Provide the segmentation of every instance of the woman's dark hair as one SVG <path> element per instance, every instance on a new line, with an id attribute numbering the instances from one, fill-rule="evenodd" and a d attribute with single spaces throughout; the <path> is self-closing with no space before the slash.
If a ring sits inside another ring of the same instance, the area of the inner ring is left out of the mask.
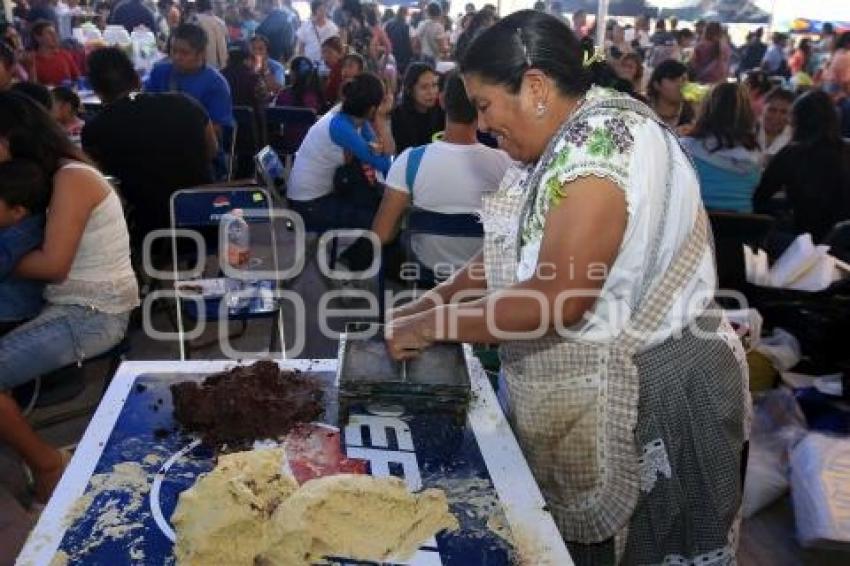
<path id="1" fill-rule="evenodd" d="M 251 39 L 250 41 L 253 42 L 255 41 L 263 43 L 265 45 L 266 49 L 268 49 L 270 44 L 269 40 L 265 35 L 261 34 L 255 34 Z"/>
<path id="2" fill-rule="evenodd" d="M 476 37 L 461 56 L 460 69 L 463 74 L 477 75 L 485 82 L 504 86 L 511 94 L 519 92 L 525 72 L 533 68 L 538 69 L 554 80 L 562 95 L 579 96 L 585 93 L 594 81 L 595 63 L 589 70 L 583 66 L 585 52 L 577 37 L 568 26 L 553 16 L 532 10 L 523 10 L 514 13 L 499 21 Z"/>
<path id="3" fill-rule="evenodd" d="M 756 93 L 763 96 L 774 88 L 774 84 L 770 80 L 768 76 L 764 71 L 758 70 L 754 70 L 747 73 L 744 83 L 751 93 Z"/>
<path id="4" fill-rule="evenodd" d="M 316 95 L 320 98 L 319 103 L 320 107 L 324 105 L 322 98 L 322 90 L 317 68 L 307 57 L 299 56 L 292 59 L 290 63 L 290 70 L 289 77 L 291 80 L 290 88 L 294 96 L 296 106 L 304 106 L 304 98 L 306 93 L 312 93 Z"/>
<path id="5" fill-rule="evenodd" d="M 63 86 L 53 87 L 51 93 L 55 102 L 67 103 L 74 111 L 76 116 L 79 114 L 81 107 L 81 99 L 71 88 Z"/>
<path id="6" fill-rule="evenodd" d="M 798 44 L 798 48 L 804 55 L 807 61 L 812 53 L 812 46 L 810 38 L 802 38 Z"/>
<path id="7" fill-rule="evenodd" d="M 179 39 L 187 42 L 191 48 L 197 52 L 202 52 L 206 49 L 208 42 L 208 38 L 206 32 L 199 25 L 191 23 L 183 23 L 176 27 L 172 34 L 171 39 L 172 42 Z"/>
<path id="8" fill-rule="evenodd" d="M 230 45 L 228 49 L 228 56 L 227 67 L 230 68 L 238 67 L 245 64 L 245 61 L 251 57 L 250 49 L 247 43 L 243 41 L 239 41 Z"/>
<path id="9" fill-rule="evenodd" d="M 709 148 L 711 152 L 726 149 L 742 146 L 749 150 L 755 149 L 757 145 L 755 137 L 755 119 L 750 103 L 746 94 L 746 88 L 733 83 L 721 83 L 714 86 L 703 100 L 699 117 L 690 136 L 697 139 L 708 140 L 713 139 L 716 145 Z"/>
<path id="10" fill-rule="evenodd" d="M 139 78 L 133 64 L 124 50 L 117 47 L 104 47 L 92 51 L 87 60 L 87 64 L 89 75 L 89 80 L 95 92 L 109 101 L 123 95 L 139 86 Z"/>
<path id="11" fill-rule="evenodd" d="M 53 99 L 49 89 L 45 86 L 34 82 L 20 82 L 13 85 L 10 90 L 11 90 L 23 95 L 39 104 L 45 109 L 51 111 L 53 104 Z"/>
<path id="12" fill-rule="evenodd" d="M 811 145 L 820 144 L 841 144 L 842 140 L 839 119 L 837 110 L 829 95 L 821 91 L 812 91 L 799 97 L 792 107 L 793 127 L 793 141 L 798 143 Z"/>
<path id="13" fill-rule="evenodd" d="M 348 53 L 342 58 L 341 63 L 343 67 L 348 63 L 353 63 L 359 66 L 362 73 L 366 66 L 366 62 L 363 56 L 358 53 Z"/>
<path id="14" fill-rule="evenodd" d="M 52 192 L 49 180 L 37 162 L 24 159 L 12 159 L 0 164 L 0 200 L 8 206 L 21 206 L 31 213 L 43 213 L 47 206 Z"/>
<path id="15" fill-rule="evenodd" d="M 850 31 L 846 31 L 839 35 L 835 41 L 835 49 L 850 49 Z"/>
<path id="16" fill-rule="evenodd" d="M 651 75 L 647 88 L 647 97 L 651 100 L 656 99 L 659 93 L 658 86 L 662 80 L 678 79 L 687 75 L 688 71 L 687 67 L 682 63 L 672 59 L 668 59 L 656 66 Z"/>
<path id="17" fill-rule="evenodd" d="M 344 46 L 339 36 L 332 36 L 325 40 L 321 45 L 322 49 L 326 48 L 331 49 L 341 54 L 345 51 Z"/>
<path id="18" fill-rule="evenodd" d="M 343 100 L 342 107 L 342 112 L 351 116 L 358 118 L 367 118 L 371 110 L 378 107 L 382 103 L 385 93 L 382 81 L 375 75 L 371 73 L 362 73 L 354 78 L 343 86 L 342 91 Z"/>
<path id="19" fill-rule="evenodd" d="M 51 179 L 61 166 L 63 160 L 71 160 L 86 163 L 91 163 L 83 152 L 71 142 L 65 131 L 61 127 L 50 115 L 44 107 L 21 93 L 13 92 L 0 92 L 0 137 L 7 140 L 11 156 L 15 159 L 28 159 L 37 163 L 46 177 Z"/>
<path id="20" fill-rule="evenodd" d="M 413 96 L 413 91 L 421 76 L 427 73 L 431 73 L 437 76 L 437 73 L 433 66 L 422 62 L 414 62 L 409 65 L 405 73 L 402 85 L 402 104 L 412 108 L 414 103 Z"/>
<path id="21" fill-rule="evenodd" d="M 426 9 L 426 13 L 429 18 L 434 18 L 438 17 L 442 15 L 442 9 L 439 3 L 435 2 L 432 2 L 427 5 Z"/>

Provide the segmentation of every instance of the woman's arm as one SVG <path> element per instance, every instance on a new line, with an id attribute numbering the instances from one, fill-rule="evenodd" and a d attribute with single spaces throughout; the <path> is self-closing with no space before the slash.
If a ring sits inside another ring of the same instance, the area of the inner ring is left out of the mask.
<path id="1" fill-rule="evenodd" d="M 390 352 L 396 359 L 411 358 L 434 341 L 494 343 L 504 341 L 507 333 L 525 333 L 530 338 L 538 337 L 556 328 L 567 328 L 577 323 L 595 305 L 598 293 L 617 256 L 625 231 L 627 219 L 625 197 L 622 190 L 610 181 L 594 177 L 585 177 L 564 186 L 565 198 L 548 213 L 535 276 L 508 289 L 488 294 L 482 298 L 471 302 L 447 304 L 394 320 L 387 329 Z"/>
<path id="2" fill-rule="evenodd" d="M 390 157 L 387 155 L 376 153 L 369 144 L 369 141 L 355 129 L 349 118 L 340 113 L 332 119 L 330 126 L 330 136 L 333 143 L 350 152 L 362 162 L 371 165 L 385 174 L 386 174 L 390 166 Z"/>
<path id="3" fill-rule="evenodd" d="M 60 170 L 54 177 L 54 188 L 48 211 L 44 241 L 42 247 L 31 252 L 22 258 L 16 269 L 16 275 L 23 278 L 57 282 L 64 281 L 67 277 L 77 253 L 79 244 L 92 211 L 105 197 L 107 188 L 102 178 L 91 170 L 74 167 Z"/>

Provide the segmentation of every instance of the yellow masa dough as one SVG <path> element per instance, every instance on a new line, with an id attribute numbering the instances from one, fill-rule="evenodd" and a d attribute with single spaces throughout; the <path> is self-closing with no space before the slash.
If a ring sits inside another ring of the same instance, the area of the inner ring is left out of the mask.
<path id="1" fill-rule="evenodd" d="M 459 522 L 450 514 L 445 492 L 435 489 L 428 489 L 419 494 L 411 494 L 402 480 L 393 477 L 379 478 L 362 475 L 341 474 L 315 479 L 307 482 L 279 506 L 273 515 L 270 536 L 271 545 L 260 557 L 260 563 L 291 566 L 307 565 L 326 556 L 335 556 L 368 561 L 403 561 L 410 557 L 424 541 L 443 529 L 456 530 Z"/>
<path id="2" fill-rule="evenodd" d="M 265 449 L 222 455 L 215 469 L 199 479 L 193 487 L 181 494 L 172 519 L 177 535 L 175 553 L 178 565 L 207 566 L 213 564 L 243 565 L 252 566 L 256 555 L 265 546 L 269 519 L 279 504 L 298 488 L 297 482 L 288 474 L 283 473 L 284 454 L 282 449 Z"/>

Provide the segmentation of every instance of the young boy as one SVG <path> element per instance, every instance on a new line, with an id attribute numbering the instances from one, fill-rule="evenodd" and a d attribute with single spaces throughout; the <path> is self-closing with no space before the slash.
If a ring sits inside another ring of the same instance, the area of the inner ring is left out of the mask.
<path id="1" fill-rule="evenodd" d="M 53 103 L 52 112 L 53 116 L 66 132 L 73 143 L 80 146 L 81 133 L 85 123 L 79 116 L 81 107 L 81 101 L 78 95 L 69 87 L 55 87 L 52 91 Z"/>
<path id="2" fill-rule="evenodd" d="M 0 164 L 0 336 L 37 315 L 42 309 L 44 282 L 19 279 L 13 275 L 16 265 L 24 255 L 41 245 L 44 231 L 44 214 L 50 195 L 50 185 L 40 168 L 35 162 L 24 160 L 11 160 Z"/>

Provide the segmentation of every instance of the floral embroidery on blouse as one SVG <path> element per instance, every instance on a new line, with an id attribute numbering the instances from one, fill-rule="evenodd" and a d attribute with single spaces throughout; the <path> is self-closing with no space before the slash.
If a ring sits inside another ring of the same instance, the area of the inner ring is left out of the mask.
<path id="1" fill-rule="evenodd" d="M 594 176 L 608 179 L 626 191 L 629 179 L 629 169 L 634 147 L 633 129 L 645 123 L 646 119 L 632 111 L 603 108 L 571 124 L 556 147 L 554 159 L 542 178 L 540 190 L 537 195 L 529 218 L 523 230 L 523 239 L 525 243 L 541 240 L 547 212 L 564 198 L 564 185 L 581 177 Z M 604 97 L 607 91 L 596 89 L 591 91 L 592 97 Z"/>

